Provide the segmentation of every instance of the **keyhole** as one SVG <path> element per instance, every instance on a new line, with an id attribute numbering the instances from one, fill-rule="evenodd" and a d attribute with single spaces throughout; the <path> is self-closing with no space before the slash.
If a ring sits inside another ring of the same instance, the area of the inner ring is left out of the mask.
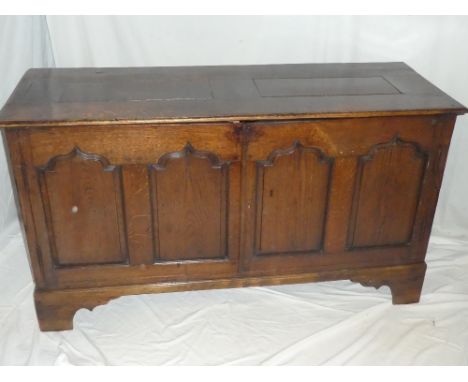
<path id="1" fill-rule="evenodd" d="M 71 209 L 71 211 L 74 215 L 75 214 L 78 212 L 78 207 L 77 206 L 73 206 Z"/>

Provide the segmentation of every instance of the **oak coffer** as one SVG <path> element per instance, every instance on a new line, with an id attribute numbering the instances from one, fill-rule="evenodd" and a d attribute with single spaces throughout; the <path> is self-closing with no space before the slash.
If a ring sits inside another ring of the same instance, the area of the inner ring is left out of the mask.
<path id="1" fill-rule="evenodd" d="M 34 297 L 41 330 L 72 329 L 73 314 L 82 307 L 91 309 L 121 295 L 346 279 L 374 287 L 389 286 L 395 305 L 419 301 L 426 268 L 425 256 L 453 127 L 457 116 L 466 112 L 466 108 L 436 88 L 404 63 L 355 63 L 190 67 L 41 69 L 28 70 L 0 114 L 0 122 L 36 288 Z"/>

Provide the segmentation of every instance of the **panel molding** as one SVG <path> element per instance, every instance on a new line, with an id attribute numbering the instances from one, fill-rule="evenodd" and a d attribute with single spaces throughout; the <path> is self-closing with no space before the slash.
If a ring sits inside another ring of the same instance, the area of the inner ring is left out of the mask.
<path id="1" fill-rule="evenodd" d="M 253 253 L 254 257 L 274 256 L 314 254 L 319 254 L 323 252 L 325 237 L 325 231 L 326 221 L 330 192 L 334 158 L 326 156 L 320 148 L 312 146 L 304 146 L 299 140 L 295 140 L 289 147 L 276 149 L 271 152 L 265 160 L 256 160 L 256 166 L 255 199 L 256 203 L 254 219 L 254 228 Z M 325 195 L 325 205 L 323 213 L 321 234 L 320 242 L 318 248 L 312 248 L 309 250 L 283 251 L 267 252 L 261 250 L 262 219 L 264 192 L 264 186 L 265 168 L 273 168 L 276 160 L 281 157 L 293 155 L 298 152 L 310 153 L 315 155 L 319 164 L 328 166 Z"/>
<path id="2" fill-rule="evenodd" d="M 371 147 L 367 154 L 360 157 L 360 161 L 365 162 L 371 161 L 380 150 L 397 146 L 400 147 L 409 147 L 413 149 L 415 156 L 426 160 L 427 153 L 423 150 L 419 144 L 415 142 L 402 140 L 397 133 L 392 139 L 387 142 L 376 144 Z"/>
<path id="3" fill-rule="evenodd" d="M 218 156 L 212 152 L 206 151 L 196 150 L 189 141 L 188 141 L 181 151 L 170 152 L 162 155 L 159 159 L 157 163 L 148 165 L 150 169 L 161 171 L 166 169 L 167 164 L 172 160 L 179 159 L 186 157 L 191 156 L 202 159 L 208 159 L 211 164 L 213 169 L 221 169 L 229 165 L 230 161 L 223 160 Z"/>
<path id="4" fill-rule="evenodd" d="M 257 167 L 273 167 L 274 163 L 277 158 L 283 156 L 287 156 L 293 154 L 297 151 L 311 152 L 316 154 L 321 164 L 322 163 L 326 163 L 333 164 L 333 158 L 326 156 L 320 148 L 312 146 L 305 146 L 301 144 L 299 140 L 294 140 L 291 146 L 285 148 L 275 149 L 269 154 L 265 160 L 260 160 L 256 161 Z"/>
<path id="5" fill-rule="evenodd" d="M 69 160 L 71 160 L 76 157 L 77 157 L 85 161 L 90 160 L 95 161 L 100 163 L 104 171 L 111 172 L 121 167 L 119 166 L 111 165 L 108 159 L 103 156 L 97 154 L 89 153 L 82 151 L 78 146 L 74 146 L 72 150 L 69 153 L 56 155 L 48 160 L 46 164 L 36 167 L 40 172 L 53 171 L 55 168 L 58 162 Z"/>
<path id="6" fill-rule="evenodd" d="M 190 142 L 187 142 L 181 150 L 163 154 L 156 163 L 147 164 L 150 191 L 149 189 L 150 198 L 153 245 L 153 263 L 197 263 L 229 261 L 228 245 L 229 227 L 228 223 L 229 219 L 229 167 L 232 161 L 223 160 L 213 152 L 198 150 L 194 148 Z M 221 233 L 220 244 L 220 256 L 216 257 L 203 257 L 187 259 L 167 260 L 161 258 L 160 240 L 160 226 L 158 208 L 159 199 L 157 189 L 157 174 L 163 172 L 167 171 L 168 164 L 172 161 L 191 157 L 208 160 L 212 169 L 220 171 L 221 181 L 220 197 L 221 209 L 220 233 Z"/>
<path id="7" fill-rule="evenodd" d="M 411 141 L 407 141 L 400 138 L 399 134 L 395 134 L 389 141 L 376 144 L 371 147 L 367 154 L 363 155 L 358 158 L 358 166 L 353 194 L 351 211 L 348 228 L 347 250 L 356 250 L 377 248 L 386 247 L 398 247 L 411 245 L 413 239 L 414 229 L 414 224 L 419 209 L 421 192 L 423 188 L 423 184 L 425 179 L 429 155 L 426 151 L 424 151 L 418 143 Z M 414 159 L 422 161 L 422 171 L 418 183 L 416 196 L 417 202 L 413 212 L 410 225 L 411 231 L 407 239 L 401 242 L 390 243 L 386 244 L 368 245 L 355 245 L 355 238 L 361 193 L 362 189 L 363 174 L 366 166 L 372 163 L 377 154 L 381 151 L 391 149 L 396 147 L 412 149 Z"/>
<path id="8" fill-rule="evenodd" d="M 39 186 L 48 235 L 48 240 L 50 244 L 53 265 L 56 269 L 117 264 L 123 264 L 124 265 L 129 263 L 127 243 L 127 237 L 125 216 L 124 209 L 123 188 L 121 172 L 121 166 L 111 164 L 108 159 L 100 155 L 83 151 L 78 146 L 74 146 L 72 150 L 65 154 L 59 154 L 49 159 L 44 165 L 35 167 L 38 178 Z M 99 163 L 103 172 L 107 172 L 113 174 L 114 188 L 114 197 L 116 205 L 116 211 L 118 218 L 117 224 L 119 232 L 118 232 L 121 255 L 123 260 L 121 261 L 84 263 L 70 264 L 62 264 L 59 259 L 55 238 L 55 230 L 52 217 L 52 211 L 46 177 L 47 173 L 54 172 L 59 162 L 72 160 L 76 158 L 85 161 L 93 161 Z"/>

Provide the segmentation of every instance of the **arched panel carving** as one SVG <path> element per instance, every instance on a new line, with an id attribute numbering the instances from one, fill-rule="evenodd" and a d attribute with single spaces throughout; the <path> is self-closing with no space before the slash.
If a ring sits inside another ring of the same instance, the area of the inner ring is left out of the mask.
<path id="1" fill-rule="evenodd" d="M 348 241 L 350 248 L 396 245 L 405 245 L 410 243 L 412 236 L 413 226 L 417 212 L 420 192 L 424 178 L 427 159 L 427 154 L 423 152 L 417 144 L 410 142 L 406 142 L 395 136 L 391 141 L 373 146 L 367 155 L 360 157 L 354 194 L 350 228 Z"/>
<path id="2" fill-rule="evenodd" d="M 322 249 L 324 232 L 325 218 L 328 200 L 329 186 L 333 159 L 325 156 L 321 150 L 314 147 L 305 147 L 296 140 L 289 148 L 273 150 L 266 160 L 257 161 L 256 202 L 256 212 L 254 252 L 257 255 L 284 254 L 316 252 Z"/>
<path id="3" fill-rule="evenodd" d="M 105 157 L 84 152 L 78 146 L 68 153 L 53 157 L 43 166 L 37 168 L 41 194 L 52 252 L 53 261 L 57 267 L 61 267 L 77 265 L 94 265 L 112 263 L 125 263 L 127 259 L 127 251 L 125 225 L 123 209 L 121 174 L 120 166 L 111 165 Z"/>
<path id="4" fill-rule="evenodd" d="M 207 259 L 223 259 L 227 257 L 228 221 L 229 186 L 228 181 L 229 162 L 223 161 L 214 153 L 197 150 L 188 142 L 185 147 L 180 151 L 164 154 L 156 164 L 149 165 L 151 189 L 150 193 L 153 219 L 153 234 L 155 253 L 155 261 L 181 261 Z"/>

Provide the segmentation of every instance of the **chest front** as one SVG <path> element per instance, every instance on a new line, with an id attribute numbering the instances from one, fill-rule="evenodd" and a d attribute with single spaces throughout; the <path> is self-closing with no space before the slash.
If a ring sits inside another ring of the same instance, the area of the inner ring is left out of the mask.
<path id="1" fill-rule="evenodd" d="M 36 287 L 35 297 L 38 316 L 43 330 L 70 329 L 74 312 L 81 307 L 91 308 L 121 295 L 197 289 L 348 279 L 374 286 L 389 285 L 392 291 L 394 303 L 418 302 L 426 268 L 425 255 L 456 115 L 461 109 L 394 112 L 381 105 L 382 110 L 318 113 L 307 102 L 316 99 L 315 91 L 351 93 L 339 97 L 362 96 L 364 92 L 382 92 L 383 102 L 396 102 L 388 85 L 367 80 L 361 87 L 357 78 L 349 79 L 292 82 L 252 80 L 262 98 L 255 104 L 242 103 L 231 94 L 251 87 L 240 80 L 222 100 L 207 105 L 205 111 L 232 114 L 233 110 L 251 107 L 258 113 L 233 116 L 213 114 L 210 118 L 163 118 L 148 115 L 148 105 L 140 111 L 141 119 L 130 120 L 127 114 L 114 121 L 105 115 L 100 122 L 95 114 L 89 122 L 90 105 L 71 101 L 46 120 L 5 122 L 4 137 Z M 307 114 L 274 114 L 281 98 L 290 107 L 311 109 Z M 195 100 L 184 100 L 165 112 L 179 114 L 189 109 L 196 115 Z M 129 101 L 118 100 L 106 106 L 93 102 L 93 108 L 113 107 L 112 114 L 135 106 Z M 39 106 L 24 107 L 13 102 L 5 108 L 7 116 L 17 110 L 32 114 Z M 221 79 L 217 77 L 208 81 L 214 90 Z"/>

